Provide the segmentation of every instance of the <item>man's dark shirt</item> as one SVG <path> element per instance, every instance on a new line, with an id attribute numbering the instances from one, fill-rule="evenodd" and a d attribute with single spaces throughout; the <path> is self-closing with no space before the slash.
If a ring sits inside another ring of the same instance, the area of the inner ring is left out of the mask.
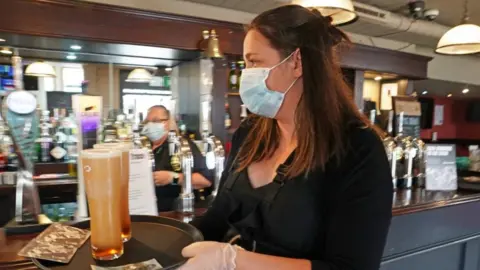
<path id="1" fill-rule="evenodd" d="M 179 195 L 181 191 L 181 185 L 174 185 L 171 184 L 163 186 L 156 186 L 157 206 L 159 211 L 169 211 L 174 210 L 174 204 L 175 200 Z M 207 168 L 205 158 L 200 151 L 194 142 L 189 139 L 187 139 L 193 154 L 194 160 L 194 167 L 191 173 L 199 173 L 212 183 L 213 188 L 214 175 L 214 171 Z M 169 145 L 167 140 L 163 144 L 153 150 L 155 161 L 155 171 L 168 171 L 173 172 L 175 171 L 171 163 L 171 157 L 169 154 Z M 211 194 L 211 188 L 207 188 L 200 192 L 195 189 L 195 195 L 196 201 Z M 176 171 L 180 173 L 182 171 Z"/>

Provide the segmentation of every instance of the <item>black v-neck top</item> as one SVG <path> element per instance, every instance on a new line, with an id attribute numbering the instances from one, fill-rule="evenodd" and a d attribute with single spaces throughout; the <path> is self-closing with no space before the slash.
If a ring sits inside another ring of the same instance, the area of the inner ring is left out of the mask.
<path id="1" fill-rule="evenodd" d="M 313 270 L 373 270 L 379 267 L 391 219 L 392 185 L 388 161 L 380 138 L 370 128 L 353 127 L 348 131 L 347 152 L 340 164 L 332 162 L 327 165 L 325 170 L 315 170 L 306 176 L 301 176 L 284 180 L 283 184 L 270 204 L 259 202 L 269 193 L 270 185 L 254 188 L 250 184 L 246 170 L 238 173 L 231 170 L 235 157 L 242 142 L 248 133 L 251 126 L 248 122 L 242 124 L 233 137 L 232 148 L 222 179 L 222 190 L 204 217 L 193 222 L 202 232 L 206 240 L 222 241 L 227 231 L 232 227 L 244 237 L 266 244 L 264 248 L 257 248 L 256 252 L 272 255 L 305 259 L 311 260 Z M 234 184 L 225 188 L 225 182 Z M 252 227 L 252 219 L 256 225 Z"/>

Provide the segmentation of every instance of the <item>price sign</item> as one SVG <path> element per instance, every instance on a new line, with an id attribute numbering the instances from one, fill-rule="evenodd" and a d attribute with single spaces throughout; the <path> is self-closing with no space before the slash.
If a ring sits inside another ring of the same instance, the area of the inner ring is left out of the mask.
<path id="1" fill-rule="evenodd" d="M 426 190 L 457 190 L 457 178 L 456 155 L 456 149 L 455 145 L 445 144 L 426 144 Z"/>

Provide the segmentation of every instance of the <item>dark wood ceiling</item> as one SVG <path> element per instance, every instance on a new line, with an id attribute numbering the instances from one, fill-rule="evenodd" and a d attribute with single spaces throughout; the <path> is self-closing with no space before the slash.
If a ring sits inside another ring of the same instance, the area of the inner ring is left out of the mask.
<path id="1" fill-rule="evenodd" d="M 34 36 L 14 34 L 10 33 L 0 32 L 0 38 L 7 41 L 0 43 L 0 46 L 7 47 L 18 50 L 19 55 L 27 59 L 33 59 L 82 62 L 111 63 L 123 65 L 142 66 L 155 66 L 170 67 L 175 66 L 182 62 L 191 60 L 200 57 L 200 51 L 164 48 L 149 46 L 124 44 L 104 43 L 75 39 Z M 73 53 L 78 58 L 74 60 L 67 60 L 66 56 Z M 69 47 L 72 45 L 78 45 L 82 47 L 81 50 L 74 50 Z"/>

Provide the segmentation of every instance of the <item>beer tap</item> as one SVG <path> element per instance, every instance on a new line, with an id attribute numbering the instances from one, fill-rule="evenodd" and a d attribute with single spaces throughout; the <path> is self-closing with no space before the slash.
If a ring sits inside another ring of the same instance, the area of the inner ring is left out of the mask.
<path id="1" fill-rule="evenodd" d="M 413 180 L 413 165 L 414 159 L 417 154 L 417 149 L 414 148 L 411 141 L 407 139 L 405 143 L 405 148 L 404 153 L 405 157 L 406 173 L 404 177 L 404 187 L 408 189 L 412 188 Z"/>
<path id="2" fill-rule="evenodd" d="M 205 100 L 202 104 L 202 117 L 203 115 L 202 124 L 202 136 L 204 148 L 203 148 L 205 156 L 207 168 L 211 170 L 214 169 L 215 171 L 214 186 L 211 194 L 214 199 L 218 193 L 220 182 L 221 176 L 223 172 L 224 168 L 225 153 L 223 145 L 219 139 L 213 135 L 209 133 L 210 113 L 210 102 Z"/>
<path id="3" fill-rule="evenodd" d="M 418 138 L 414 138 L 413 143 L 414 147 L 417 149 L 417 153 L 415 161 L 415 166 L 417 170 L 414 176 L 417 180 L 416 183 L 416 187 L 424 187 L 425 185 L 425 167 L 426 161 L 425 159 L 426 145 L 422 139 Z"/>
<path id="4" fill-rule="evenodd" d="M 212 191 L 212 196 L 215 197 L 217 196 L 219 189 L 221 177 L 223 173 L 224 169 L 225 153 L 223 146 L 221 142 L 217 137 L 211 136 L 213 143 L 215 147 L 215 171 L 214 188 Z"/>
<path id="5" fill-rule="evenodd" d="M 34 155 L 34 143 L 38 133 L 38 118 L 36 114 L 37 104 L 35 96 L 28 92 L 23 90 L 22 82 L 23 78 L 22 71 L 22 60 L 16 52 L 12 59 L 12 65 L 14 68 L 15 91 L 8 94 L 3 102 L 2 115 L 6 125 L 8 125 L 12 134 L 12 139 L 14 143 L 14 147 L 19 159 L 19 169 L 17 173 L 16 196 L 15 221 L 20 224 L 29 223 L 38 223 L 38 216 L 41 212 L 40 207 L 40 202 L 37 188 L 33 179 L 33 163 L 32 158 Z"/>
<path id="6" fill-rule="evenodd" d="M 194 199 L 195 197 L 193 191 L 192 178 L 193 160 L 193 156 L 188 140 L 180 136 L 177 136 L 175 131 L 170 131 L 168 135 L 169 148 L 169 152 L 172 159 L 177 159 L 181 166 L 182 171 L 184 176 L 182 186 L 182 191 L 178 198 L 177 197 L 176 210 L 179 212 L 190 214 L 193 214 L 194 210 Z"/>

